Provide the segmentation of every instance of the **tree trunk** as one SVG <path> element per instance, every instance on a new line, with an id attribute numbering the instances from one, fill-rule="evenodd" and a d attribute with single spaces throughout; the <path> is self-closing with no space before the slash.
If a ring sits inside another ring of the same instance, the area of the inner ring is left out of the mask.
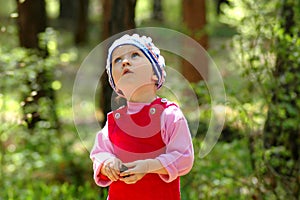
<path id="1" fill-rule="evenodd" d="M 186 26 L 188 35 L 198 42 L 204 49 L 208 49 L 208 37 L 204 30 L 204 28 L 206 24 L 206 13 L 205 0 L 183 0 L 182 2 L 183 16 L 184 25 Z M 182 72 L 185 77 L 186 78 L 191 82 L 197 82 L 203 79 L 206 79 L 208 75 L 208 60 L 204 57 L 200 59 L 203 59 L 203 63 L 202 67 L 203 67 L 205 73 L 201 74 L 188 62 L 185 60 L 182 61 Z M 195 59 L 199 59 L 199 58 L 195 56 Z"/>
<path id="2" fill-rule="evenodd" d="M 102 17 L 101 25 L 102 31 L 102 38 L 100 39 L 104 40 L 110 37 L 110 31 L 111 11 L 111 7 L 112 1 L 110 0 L 100 0 L 102 4 L 102 7 L 103 13 L 101 17 Z"/>
<path id="3" fill-rule="evenodd" d="M 156 21 L 162 22 L 164 18 L 163 15 L 163 13 L 162 0 L 153 0 L 152 16 L 152 19 Z"/>
<path id="4" fill-rule="evenodd" d="M 103 23 L 102 25 L 103 29 L 103 33 L 102 38 L 104 40 L 115 34 L 131 29 L 135 28 L 135 12 L 136 0 L 102 0 L 104 13 L 103 14 Z M 111 104 L 112 98 L 116 97 L 108 82 L 108 78 L 106 73 L 103 73 L 101 80 L 102 93 L 100 97 L 100 107 L 104 115 L 104 122 L 106 121 L 106 117 L 107 113 L 111 111 Z"/>
<path id="5" fill-rule="evenodd" d="M 18 19 L 19 33 L 20 46 L 27 48 L 34 48 L 38 49 L 39 47 L 39 43 L 38 34 L 45 31 L 47 19 L 46 18 L 45 1 L 43 0 L 27 0 L 21 3 L 21 1 L 17 0 L 16 0 L 17 4 L 17 7 L 19 15 Z"/>
<path id="6" fill-rule="evenodd" d="M 65 30 L 75 31 L 75 29 L 77 21 L 78 14 L 77 10 L 79 10 L 79 4 L 78 0 L 60 0 L 59 16 L 59 28 L 61 28 Z"/>
<path id="7" fill-rule="evenodd" d="M 65 20 L 70 20 L 70 21 L 76 18 L 75 10 L 77 10 L 77 0 L 60 0 L 60 1 L 59 18 Z"/>
<path id="8" fill-rule="evenodd" d="M 54 78 L 53 72 L 42 65 L 42 69 L 37 70 L 35 77 L 28 78 L 27 85 L 30 90 L 29 94 L 24 94 L 23 104 L 23 115 L 29 129 L 33 129 L 39 121 L 46 121 L 50 122 L 52 128 L 58 128 L 59 124 L 55 109 L 55 105 L 54 92 L 51 86 Z M 39 45 L 39 34 L 45 31 L 47 19 L 46 17 L 45 0 L 27 0 L 23 2 L 17 0 L 17 7 L 19 16 L 18 21 L 20 44 L 20 46 L 30 49 L 34 49 L 38 50 L 35 52 L 41 59 L 45 59 L 48 55 L 46 47 L 45 46 L 43 50 Z M 48 106 L 50 115 L 47 119 L 43 119 L 40 114 L 39 110 L 40 104 L 40 100 L 43 98 L 51 100 Z"/>
<path id="9" fill-rule="evenodd" d="M 61 28 L 72 31 L 74 34 L 74 41 L 76 45 L 84 44 L 85 43 L 87 39 L 88 19 L 88 14 L 89 0 L 60 0 L 60 6 L 59 23 Z"/>
<path id="10" fill-rule="evenodd" d="M 288 199 L 298 198 L 300 194 L 300 181 L 299 177 L 300 163 L 300 155 L 299 151 L 300 141 L 300 106 L 297 102 L 297 98 L 291 96 L 291 94 L 295 94 L 298 98 L 300 95 L 300 81 L 297 77 L 297 73 L 299 76 L 299 70 L 300 62 L 289 54 L 295 50 L 295 44 L 291 41 L 285 41 L 286 37 L 277 37 L 277 56 L 275 68 L 273 76 L 276 81 L 272 95 L 264 130 L 264 139 L 265 155 L 267 155 L 266 164 L 268 167 L 268 173 L 271 184 L 275 189 L 279 185 L 285 188 L 285 190 L 290 195 Z M 294 8 L 298 5 L 292 1 L 284 0 L 282 6 L 280 15 L 281 17 L 281 26 L 286 36 L 293 36 L 293 29 L 296 25 Z M 295 75 L 294 79 L 287 81 L 280 81 L 280 79 L 285 78 L 292 75 Z M 284 113 L 284 118 L 282 117 L 282 113 Z"/>
<path id="11" fill-rule="evenodd" d="M 77 44 L 81 44 L 86 42 L 87 35 L 88 21 L 88 12 L 89 0 L 79 0 L 78 12 L 77 17 L 77 27 L 75 33 L 75 43 Z"/>
<path id="12" fill-rule="evenodd" d="M 112 0 L 110 16 L 110 36 L 121 32 L 127 30 L 135 28 L 135 10 L 136 0 Z"/>

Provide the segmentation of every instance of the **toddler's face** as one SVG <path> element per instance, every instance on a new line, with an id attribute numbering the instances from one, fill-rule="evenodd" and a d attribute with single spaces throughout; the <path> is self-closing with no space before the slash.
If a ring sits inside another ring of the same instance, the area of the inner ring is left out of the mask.
<path id="1" fill-rule="evenodd" d="M 131 45 L 125 45 L 117 47 L 113 52 L 112 55 L 112 73 L 113 79 L 117 88 L 123 91 L 123 92 L 128 91 L 132 93 L 142 87 L 146 86 L 150 84 L 155 84 L 155 76 L 153 75 L 153 71 L 152 66 L 150 62 L 141 50 L 135 46 Z"/>

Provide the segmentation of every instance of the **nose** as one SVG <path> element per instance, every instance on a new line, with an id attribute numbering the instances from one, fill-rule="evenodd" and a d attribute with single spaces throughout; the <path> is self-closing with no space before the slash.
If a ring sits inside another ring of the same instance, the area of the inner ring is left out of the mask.
<path id="1" fill-rule="evenodd" d="M 130 63 L 128 59 L 126 58 L 125 57 L 122 61 L 122 65 L 123 67 L 130 66 Z"/>

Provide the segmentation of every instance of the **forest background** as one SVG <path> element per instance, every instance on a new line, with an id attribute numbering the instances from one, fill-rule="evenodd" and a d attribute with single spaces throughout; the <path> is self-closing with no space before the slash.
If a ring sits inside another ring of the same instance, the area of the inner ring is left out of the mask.
<path id="1" fill-rule="evenodd" d="M 294 0 L 115 0 L 22 0 L 10 1 L 0 0 L 0 186 L 0 199 L 106 199 L 107 189 L 96 186 L 92 178 L 92 164 L 89 158 L 89 149 L 92 144 L 84 142 L 77 132 L 77 125 L 91 137 L 95 134 L 90 131 L 91 115 L 80 113 L 80 123 L 74 124 L 72 105 L 72 90 L 77 71 L 85 58 L 95 46 L 114 34 L 133 28 L 154 27 L 161 27 L 175 30 L 188 35 L 204 47 L 216 65 L 223 78 L 226 94 L 226 102 L 221 102 L 217 107 L 213 103 L 205 80 L 210 80 L 209 73 L 200 75 L 194 72 L 187 62 L 165 52 L 167 64 L 183 74 L 197 95 L 200 121 L 197 132 L 192 134 L 195 151 L 195 161 L 192 171 L 181 179 L 183 200 L 212 199 L 300 199 L 300 193 L 300 67 L 300 0 Z M 225 122 L 219 140 L 210 153 L 204 157 L 199 157 L 199 151 L 209 125 L 211 116 L 216 108 L 225 110 Z M 111 90 L 103 76 L 96 101 L 86 101 L 79 105 L 88 111 L 96 105 L 99 124 L 104 121 L 111 95 Z M 188 94 L 180 103 L 182 107 L 190 101 Z M 172 76 L 167 79 L 177 87 L 176 81 Z M 163 96 L 172 98 L 171 94 L 162 92 Z M 188 119 L 192 121 L 195 117 L 186 113 Z"/>

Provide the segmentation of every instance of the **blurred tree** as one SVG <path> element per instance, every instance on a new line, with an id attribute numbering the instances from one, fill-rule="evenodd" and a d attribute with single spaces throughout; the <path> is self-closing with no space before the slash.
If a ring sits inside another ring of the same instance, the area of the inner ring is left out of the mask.
<path id="1" fill-rule="evenodd" d="M 204 30 L 206 23 L 206 7 L 205 0 L 183 0 L 182 2 L 183 18 L 184 24 L 187 30 L 187 34 L 199 43 L 204 49 L 208 49 L 208 37 Z M 182 62 L 182 72 L 185 77 L 191 82 L 197 82 L 203 79 L 206 79 L 207 77 L 208 62 L 205 55 L 203 55 L 202 58 L 199 58 L 199 56 L 194 56 L 195 59 L 200 59 L 202 60 L 203 65 L 201 71 L 204 73 L 200 74 L 190 63 L 183 59 Z"/>
<path id="2" fill-rule="evenodd" d="M 153 1 L 152 14 L 152 19 L 156 21 L 162 22 L 164 18 L 163 13 L 162 0 L 151 0 Z"/>
<path id="3" fill-rule="evenodd" d="M 135 12 L 136 0 L 112 0 L 111 6 L 110 19 L 109 32 L 109 36 L 119 33 L 123 31 L 135 28 Z"/>
<path id="4" fill-rule="evenodd" d="M 74 40 L 75 44 L 81 44 L 85 43 L 87 38 L 88 18 L 88 14 L 89 0 L 60 0 L 60 10 L 59 17 L 60 23 L 62 28 L 66 28 L 69 29 L 74 32 Z"/>
<path id="5" fill-rule="evenodd" d="M 47 21 L 46 14 L 45 5 L 45 1 L 43 0 L 28 0 L 24 1 L 16 0 L 17 4 L 18 13 L 19 15 L 18 20 L 19 32 L 20 46 L 27 48 L 35 48 L 37 49 L 41 47 L 39 47 L 39 43 L 38 34 L 45 31 Z"/>
<path id="6" fill-rule="evenodd" d="M 103 20 L 102 25 L 103 33 L 102 38 L 104 40 L 120 32 L 135 28 L 135 12 L 136 0 L 101 0 L 104 12 L 103 13 Z M 104 115 L 104 123 L 106 120 L 106 114 L 111 111 L 111 99 L 116 97 L 111 88 L 108 82 L 108 78 L 106 73 L 103 73 L 101 79 L 102 93 L 100 97 L 100 107 Z M 105 62 L 104 65 L 105 67 Z"/>
<path id="7" fill-rule="evenodd" d="M 81 44 L 86 42 L 87 37 L 88 19 L 88 12 L 89 0 L 79 0 L 78 12 L 77 19 L 75 35 L 75 43 L 77 44 Z"/>
<path id="8" fill-rule="evenodd" d="M 255 199 L 299 199 L 300 191 L 300 179 L 299 175 L 300 167 L 300 125 L 300 101 L 299 97 L 300 93 L 300 36 L 300 1 L 286 0 L 265 0 L 261 1 L 249 0 L 234 0 L 230 6 L 225 7 L 224 12 L 226 12 L 227 22 L 236 27 L 238 34 L 234 39 L 234 45 L 237 54 L 232 55 L 233 59 L 240 68 L 245 79 L 249 79 L 247 90 L 247 94 L 243 92 L 243 96 L 238 97 L 238 93 L 234 95 L 245 104 L 250 104 L 255 105 L 255 113 L 245 106 L 246 112 L 248 112 L 249 127 L 251 130 L 247 136 L 249 137 L 249 148 L 257 180 L 256 189 L 259 193 L 255 194 Z M 264 120 L 262 124 L 255 120 L 255 115 Z M 241 89 L 245 92 L 245 86 Z"/>
<path id="9" fill-rule="evenodd" d="M 299 23 L 299 15 L 297 19 L 296 8 L 299 8 L 300 4 L 295 1 L 285 0 L 282 3 L 281 7 L 279 28 L 282 32 L 276 39 L 276 59 L 275 68 L 273 72 L 274 79 L 277 80 L 274 85 L 271 91 L 271 101 L 269 105 L 267 118 L 264 129 L 264 146 L 266 150 L 265 154 L 267 159 L 265 160 L 268 167 L 268 174 L 271 176 L 270 181 L 275 190 L 278 185 L 282 185 L 290 195 L 290 197 L 297 199 L 300 195 L 300 178 L 299 174 L 300 168 L 300 106 L 299 102 L 300 90 L 300 73 L 299 68 L 300 64 L 300 60 L 297 56 L 300 52 L 299 35 L 300 37 L 299 26 L 297 30 L 297 20 Z"/>
<path id="10" fill-rule="evenodd" d="M 78 2 L 79 1 L 69 0 L 60 0 L 59 3 L 60 4 L 59 11 L 59 19 L 64 20 L 70 21 L 71 22 L 76 18 L 76 14 L 75 11 L 77 10 Z"/>
<path id="11" fill-rule="evenodd" d="M 51 128 L 58 128 L 58 119 L 56 114 L 54 92 L 51 86 L 53 79 L 53 72 L 49 70 L 46 62 L 41 68 L 36 71 L 32 72 L 26 75 L 28 77 L 27 82 L 28 92 L 23 94 L 25 99 L 22 101 L 23 115 L 29 129 L 33 129 L 39 121 L 51 121 Z M 16 0 L 18 12 L 18 26 L 19 30 L 20 46 L 23 47 L 36 50 L 31 52 L 31 54 L 35 54 L 42 60 L 48 56 L 47 45 L 41 45 L 41 33 L 45 31 L 47 22 L 45 4 L 45 0 L 30 0 L 22 1 Z M 49 104 L 47 108 L 51 110 L 51 116 L 47 116 L 47 119 L 41 117 L 41 111 L 40 104 L 44 99 L 48 99 Z M 33 65 L 40 66 L 40 63 L 32 63 Z"/>
<path id="12" fill-rule="evenodd" d="M 102 33 L 102 38 L 100 39 L 104 40 L 107 39 L 111 35 L 110 32 L 110 25 L 111 19 L 110 14 L 111 16 L 111 11 L 112 1 L 110 0 L 100 0 L 100 2 L 102 6 L 103 12 L 101 17 L 102 17 L 101 23 Z"/>

